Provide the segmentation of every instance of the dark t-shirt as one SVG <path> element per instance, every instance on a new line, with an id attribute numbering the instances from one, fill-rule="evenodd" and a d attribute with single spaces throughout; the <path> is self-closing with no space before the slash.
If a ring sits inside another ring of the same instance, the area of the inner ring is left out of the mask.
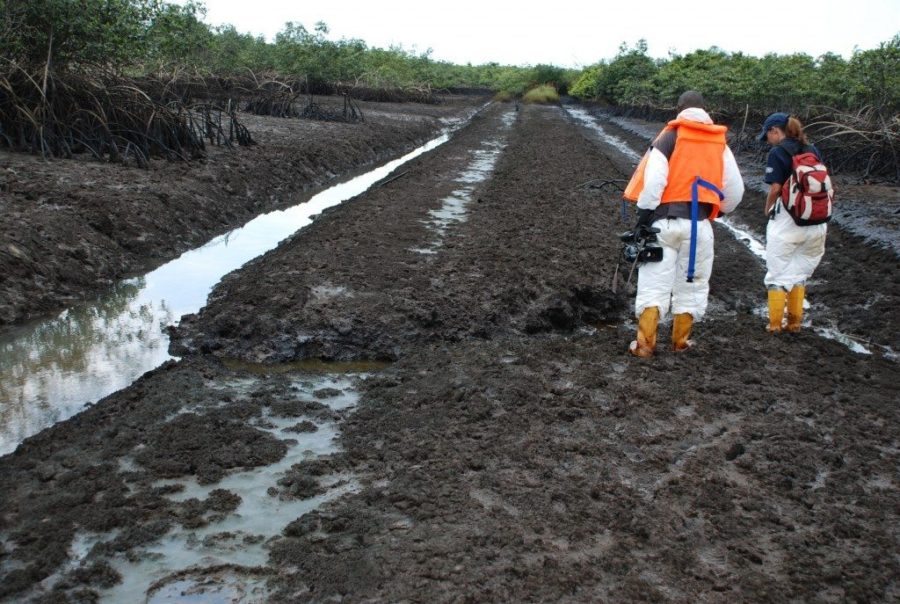
<path id="1" fill-rule="evenodd" d="M 651 145 L 651 148 L 655 148 L 661 152 L 665 156 L 667 160 L 671 159 L 677 138 L 677 132 L 674 130 L 665 130 L 658 135 Z"/>
<path id="2" fill-rule="evenodd" d="M 821 154 L 817 148 L 812 145 L 802 146 L 798 139 L 786 138 L 780 143 L 772 147 L 768 154 L 764 180 L 768 184 L 782 184 L 787 181 L 790 176 L 792 168 L 792 156 L 804 151 L 811 151 L 818 157 L 820 161 L 824 161 Z"/>

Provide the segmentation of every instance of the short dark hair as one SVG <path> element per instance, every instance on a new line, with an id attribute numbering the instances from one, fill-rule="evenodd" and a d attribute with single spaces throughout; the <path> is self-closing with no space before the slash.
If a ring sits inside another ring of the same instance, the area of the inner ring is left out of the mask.
<path id="1" fill-rule="evenodd" d="M 688 90 L 681 94 L 677 102 L 676 110 L 680 112 L 686 108 L 693 107 L 705 109 L 705 102 L 701 93 L 694 90 Z"/>

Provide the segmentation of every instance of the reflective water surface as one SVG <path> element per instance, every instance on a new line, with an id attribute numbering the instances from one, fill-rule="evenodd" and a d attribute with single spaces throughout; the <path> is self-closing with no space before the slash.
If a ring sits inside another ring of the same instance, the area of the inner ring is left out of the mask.
<path id="1" fill-rule="evenodd" d="M 621 138 L 607 132 L 603 129 L 598 120 L 583 109 L 571 106 L 566 106 L 565 111 L 584 126 L 592 130 L 605 142 L 615 148 L 628 158 L 638 163 L 641 158 L 641 154 L 633 150 L 627 142 Z"/>
<path id="2" fill-rule="evenodd" d="M 115 585 L 98 589 L 99 601 L 112 603 L 139 602 L 267 602 L 271 595 L 265 583 L 265 567 L 272 545 L 282 538 L 287 525 L 325 503 L 360 489 L 358 477 L 344 471 L 315 478 L 320 488 L 315 495 L 289 495 L 279 483 L 297 464 L 330 456 L 341 451 L 338 441 L 339 425 L 335 420 L 306 418 L 313 430 L 298 431 L 293 429 L 303 416 L 266 414 L 250 419 L 249 424 L 286 442 L 287 449 L 283 459 L 268 465 L 249 468 L 234 468 L 215 484 L 201 484 L 192 476 L 155 481 L 150 488 L 171 487 L 164 496 L 172 501 L 205 500 L 216 490 L 224 489 L 241 499 L 235 510 L 223 514 L 208 512 L 202 525 L 190 528 L 176 524 L 156 539 L 125 552 L 109 553 L 95 546 L 111 543 L 121 535 L 118 529 L 105 534 L 78 530 L 68 548 L 68 560 L 22 599 L 42 600 L 54 592 L 68 598 L 67 574 L 100 562 L 108 563 L 122 578 Z M 371 374 L 350 372 L 339 374 L 317 373 L 297 373 L 290 386 L 299 405 L 314 400 L 335 411 L 352 411 L 359 402 L 358 384 Z M 251 376 L 207 382 L 204 387 L 227 392 L 236 401 L 250 400 L 267 387 L 266 377 Z M 118 460 L 121 473 L 129 473 L 136 469 L 137 462 L 129 455 Z M 204 413 L 208 407 L 184 407 L 179 413 Z"/>
<path id="3" fill-rule="evenodd" d="M 484 140 L 479 147 L 470 152 L 470 160 L 463 171 L 454 178 L 453 182 L 459 183 L 459 188 L 455 189 L 450 196 L 443 198 L 441 208 L 428 211 L 430 219 L 423 221 L 435 234 L 434 239 L 425 247 L 410 249 L 414 252 L 429 255 L 437 254 L 443 243 L 448 230 L 453 225 L 468 220 L 468 208 L 477 185 L 489 178 L 502 152 L 506 146 L 505 135 L 515 122 L 516 114 L 510 110 L 500 117 L 504 128 L 499 139 Z"/>
<path id="4" fill-rule="evenodd" d="M 211 289 L 223 276 L 276 246 L 279 242 L 310 223 L 316 214 L 364 191 L 402 164 L 446 142 L 450 134 L 444 134 L 408 154 L 367 173 L 332 187 L 293 207 L 259 216 L 245 225 L 179 257 L 142 277 L 121 282 L 95 302 L 66 310 L 57 317 L 18 327 L 0 334 L 0 455 L 13 451 L 22 440 L 55 423 L 71 417 L 86 405 L 129 385 L 139 376 L 171 358 L 167 352 L 169 341 L 164 329 L 185 314 L 196 312 L 204 305 Z"/>

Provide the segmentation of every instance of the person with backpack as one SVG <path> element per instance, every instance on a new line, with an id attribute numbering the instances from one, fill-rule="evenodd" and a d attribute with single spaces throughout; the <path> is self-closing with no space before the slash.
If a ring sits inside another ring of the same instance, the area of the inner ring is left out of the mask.
<path id="1" fill-rule="evenodd" d="M 828 221 L 831 217 L 834 191 L 820 151 L 808 142 L 799 119 L 786 113 L 778 112 L 768 116 L 764 122 L 759 140 L 768 142 L 772 147 L 768 154 L 764 180 L 770 187 L 766 199 L 765 212 L 769 219 L 766 231 L 766 274 L 764 282 L 767 289 L 769 321 L 767 329 L 770 333 L 798 332 L 801 326 L 806 283 L 824 255 Z M 787 322 L 784 326 L 785 307 L 787 311 Z"/>
<path id="2" fill-rule="evenodd" d="M 686 350 L 693 344 L 689 339 L 694 321 L 699 321 L 706 312 L 714 252 L 714 237 L 711 222 L 717 215 L 733 211 L 743 197 L 744 183 L 733 154 L 727 144 L 725 126 L 715 125 L 704 108 L 705 103 L 701 93 L 692 90 L 682 93 L 677 102 L 677 116 L 659 133 L 642 159 L 624 192 L 625 199 L 636 203 L 638 220 L 633 233 L 653 233 L 663 253 L 639 266 L 634 316 L 638 319 L 637 336 L 628 349 L 631 354 L 644 359 L 655 354 L 659 319 L 672 310 L 672 349 L 677 352 Z"/>

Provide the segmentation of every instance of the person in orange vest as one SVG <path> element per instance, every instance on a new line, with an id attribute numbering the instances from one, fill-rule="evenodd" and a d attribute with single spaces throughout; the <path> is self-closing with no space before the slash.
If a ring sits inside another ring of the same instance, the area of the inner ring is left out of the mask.
<path id="1" fill-rule="evenodd" d="M 758 140 L 768 142 L 772 147 L 768 154 L 764 182 L 770 185 L 764 210 L 769 219 L 766 231 L 766 263 L 767 271 L 764 282 L 767 289 L 769 319 L 768 332 L 800 332 L 805 294 L 805 284 L 819 264 L 824 254 L 827 232 L 827 223 L 798 226 L 781 203 L 783 185 L 790 177 L 792 170 L 792 157 L 803 152 L 813 152 L 818 159 L 823 160 L 820 151 L 808 142 L 799 119 L 779 111 L 767 116 Z M 787 311 L 787 322 L 784 326 L 785 307 Z"/>
<path id="2" fill-rule="evenodd" d="M 676 119 L 670 121 L 654 140 L 625 189 L 624 198 L 636 202 L 638 218 L 636 229 L 651 227 L 659 230 L 657 240 L 663 251 L 661 261 L 645 263 L 639 268 L 635 309 L 638 326 L 636 339 L 630 343 L 629 353 L 642 358 L 652 357 L 656 349 L 658 322 L 671 310 L 673 314 L 672 347 L 674 351 L 684 351 L 692 345 L 690 336 L 694 322 L 701 320 L 706 310 L 714 253 L 714 236 L 710 221 L 719 215 L 732 212 L 743 198 L 744 183 L 733 154 L 726 142 L 727 127 L 714 124 L 706 111 L 703 97 L 698 91 L 686 91 L 678 98 Z"/>

